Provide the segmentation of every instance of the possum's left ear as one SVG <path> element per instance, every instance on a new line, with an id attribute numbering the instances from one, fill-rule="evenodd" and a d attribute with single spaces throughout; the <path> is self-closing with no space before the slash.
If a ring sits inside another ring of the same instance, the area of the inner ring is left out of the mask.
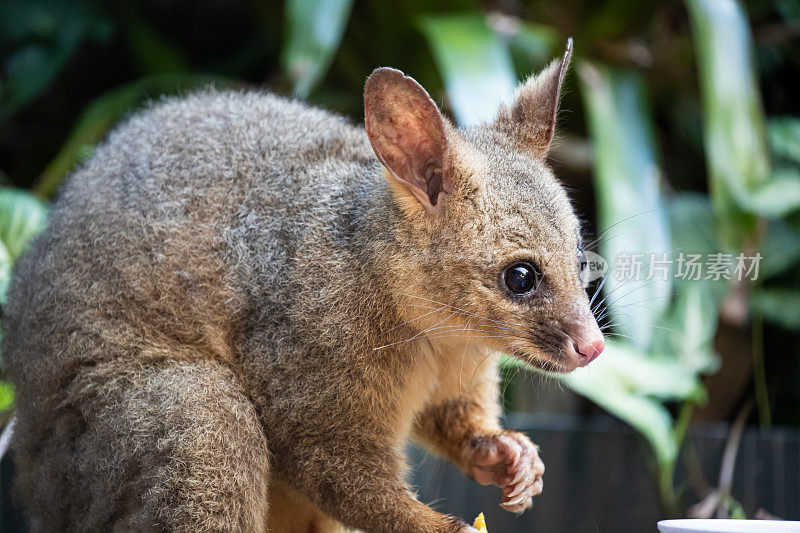
<path id="1" fill-rule="evenodd" d="M 554 135 L 556 120 L 561 89 L 571 58 L 573 49 L 573 41 L 569 37 L 564 54 L 560 60 L 554 60 L 548 67 L 538 74 L 530 77 L 523 83 L 518 86 L 513 104 L 509 107 L 503 106 L 499 113 L 496 126 L 503 131 L 513 136 L 523 148 L 532 151 L 536 156 L 545 157 Z"/>
<path id="2" fill-rule="evenodd" d="M 440 212 L 443 198 L 453 190 L 448 173 L 448 142 L 444 120 L 438 108 L 425 90 L 412 78 L 393 68 L 379 68 L 374 71 L 367 80 L 364 93 L 365 115 L 365 127 L 374 152 L 396 182 L 404 195 L 412 194 L 429 215 L 435 215 Z"/>

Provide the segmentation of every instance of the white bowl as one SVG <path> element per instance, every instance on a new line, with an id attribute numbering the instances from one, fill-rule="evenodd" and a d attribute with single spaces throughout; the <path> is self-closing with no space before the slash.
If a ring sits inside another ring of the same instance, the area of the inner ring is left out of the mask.
<path id="1" fill-rule="evenodd" d="M 676 519 L 672 520 L 665 520 L 658 522 L 658 530 L 662 533 L 769 533 L 785 532 L 800 533 L 800 522 L 794 521 L 759 520 L 715 519 Z"/>

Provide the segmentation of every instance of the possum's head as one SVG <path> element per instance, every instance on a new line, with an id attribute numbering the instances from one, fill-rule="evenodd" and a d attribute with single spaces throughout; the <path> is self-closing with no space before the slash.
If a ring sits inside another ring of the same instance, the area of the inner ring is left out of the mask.
<path id="1" fill-rule="evenodd" d="M 394 293 L 405 318 L 431 339 L 460 337 L 502 350 L 540 368 L 566 372 L 589 363 L 603 351 L 604 342 L 578 274 L 580 226 L 566 193 L 544 160 L 554 132 L 560 89 L 571 55 L 571 40 L 562 59 L 521 85 L 511 106 L 501 108 L 495 122 L 468 129 L 457 129 L 444 119 L 426 91 L 414 80 L 396 69 L 380 68 L 373 72 L 365 86 L 365 125 L 372 146 L 383 166 L 402 216 L 398 237 L 400 251 L 390 267 Z"/>

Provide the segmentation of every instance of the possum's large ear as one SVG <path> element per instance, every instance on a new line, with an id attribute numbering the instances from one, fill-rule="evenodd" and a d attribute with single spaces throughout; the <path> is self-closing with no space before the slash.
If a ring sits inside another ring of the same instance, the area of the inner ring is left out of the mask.
<path id="1" fill-rule="evenodd" d="M 453 191 L 447 173 L 448 144 L 444 120 L 436 105 L 425 90 L 412 78 L 395 69 L 387 68 L 378 68 L 371 74 L 366 83 L 364 93 L 365 115 L 365 127 L 374 152 L 396 182 L 403 186 L 402 192 L 412 194 L 430 215 L 440 213 L 443 196 Z"/>
<path id="2" fill-rule="evenodd" d="M 520 145 L 541 157 L 546 155 L 554 134 L 561 88 L 571 59 L 573 47 L 572 39 L 569 37 L 563 58 L 555 60 L 545 69 L 537 75 L 533 75 L 517 88 L 513 104 L 509 107 L 501 107 L 496 125 L 503 131 L 515 137 Z"/>

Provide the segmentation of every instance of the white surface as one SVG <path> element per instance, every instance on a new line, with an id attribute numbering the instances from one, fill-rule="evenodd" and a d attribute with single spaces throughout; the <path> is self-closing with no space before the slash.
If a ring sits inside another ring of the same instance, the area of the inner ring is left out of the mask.
<path id="1" fill-rule="evenodd" d="M 675 520 L 666 520 L 658 522 L 658 530 L 662 533 L 705 533 L 709 532 L 718 533 L 768 533 L 787 532 L 800 533 L 800 522 L 792 521 L 752 520 L 712 519 L 677 519 Z"/>

